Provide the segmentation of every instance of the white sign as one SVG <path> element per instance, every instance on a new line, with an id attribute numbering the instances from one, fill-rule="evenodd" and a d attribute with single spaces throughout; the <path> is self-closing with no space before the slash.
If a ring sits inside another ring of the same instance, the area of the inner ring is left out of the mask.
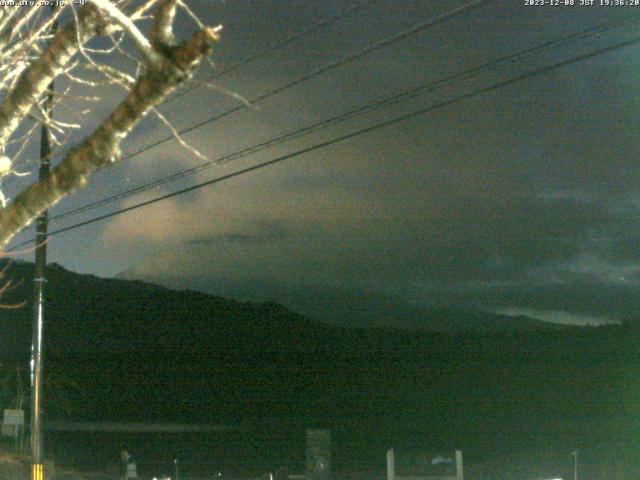
<path id="1" fill-rule="evenodd" d="M 17 428 L 19 428 L 15 425 L 11 425 L 5 424 L 3 423 L 1 427 L 0 434 L 3 436 L 13 437 L 17 437 L 18 436 L 18 432 Z"/>
<path id="2" fill-rule="evenodd" d="M 131 462 L 127 464 L 127 468 L 126 477 L 128 479 L 134 479 L 138 478 L 137 473 L 137 466 L 135 462 Z"/>
<path id="3" fill-rule="evenodd" d="M 4 422 L 3 420 L 4 425 L 20 426 L 24 425 L 24 410 L 17 410 L 5 409 L 4 412 Z"/>

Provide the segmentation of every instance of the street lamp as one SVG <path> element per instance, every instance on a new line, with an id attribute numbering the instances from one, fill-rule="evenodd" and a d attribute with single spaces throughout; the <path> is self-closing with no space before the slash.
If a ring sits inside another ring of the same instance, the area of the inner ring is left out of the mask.
<path id="1" fill-rule="evenodd" d="M 571 454 L 574 458 L 574 480 L 578 480 L 578 450 L 574 450 Z"/>

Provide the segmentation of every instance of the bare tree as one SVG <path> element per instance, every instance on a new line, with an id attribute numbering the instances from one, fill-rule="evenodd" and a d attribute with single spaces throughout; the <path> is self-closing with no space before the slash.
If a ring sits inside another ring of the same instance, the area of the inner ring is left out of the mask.
<path id="1" fill-rule="evenodd" d="M 41 213 L 77 188 L 86 185 L 90 173 L 120 160 L 122 142 L 147 112 L 156 112 L 163 122 L 169 123 L 153 108 L 165 99 L 182 83 L 190 79 L 199 65 L 209 54 L 221 28 L 204 26 L 182 0 L 90 0 L 78 9 L 70 0 L 52 10 L 39 5 L 0 7 L 0 92 L 2 99 L 0 106 L 0 182 L 12 175 L 22 175 L 20 166 L 30 162 L 24 158 L 41 122 L 47 123 L 55 148 L 62 149 L 72 132 L 82 128 L 78 122 L 63 122 L 49 118 L 45 105 L 49 84 L 59 77 L 68 86 L 53 99 L 56 105 L 71 101 L 86 103 L 89 108 L 96 105 L 97 97 L 73 96 L 72 85 L 92 87 L 104 84 L 117 85 L 125 90 L 124 97 L 97 128 L 73 144 L 65 146 L 63 158 L 44 181 L 35 181 L 8 202 L 0 192 L 0 248 Z M 179 42 L 174 33 L 175 17 L 180 8 L 196 23 L 196 33 L 188 39 Z M 128 69 L 113 61 L 114 56 L 120 56 L 129 62 Z M 54 20 L 60 23 L 60 28 L 51 31 Z"/>

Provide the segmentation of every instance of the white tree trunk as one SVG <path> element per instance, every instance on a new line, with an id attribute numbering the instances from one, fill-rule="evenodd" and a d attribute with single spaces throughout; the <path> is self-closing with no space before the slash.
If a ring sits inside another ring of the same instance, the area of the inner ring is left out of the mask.
<path id="1" fill-rule="evenodd" d="M 135 15 L 127 16 L 110 0 L 97 0 L 79 11 L 77 19 L 58 31 L 45 51 L 25 69 L 8 92 L 0 107 L 0 148 L 7 143 L 20 124 L 43 97 L 50 82 L 64 71 L 86 41 L 108 30 L 120 29 L 130 36 L 144 56 L 143 72 L 135 81 L 127 95 L 100 126 L 77 145 L 73 146 L 45 180 L 32 184 L 20 193 L 4 208 L 0 209 L 0 247 L 4 246 L 11 238 L 40 214 L 78 187 L 87 185 L 88 176 L 96 170 L 119 160 L 121 142 L 144 115 L 169 95 L 180 84 L 191 77 L 195 69 L 210 52 L 219 28 L 204 27 L 183 45 L 174 46 L 172 27 L 177 0 L 166 0 L 160 3 L 156 12 L 149 42 L 131 20 Z"/>

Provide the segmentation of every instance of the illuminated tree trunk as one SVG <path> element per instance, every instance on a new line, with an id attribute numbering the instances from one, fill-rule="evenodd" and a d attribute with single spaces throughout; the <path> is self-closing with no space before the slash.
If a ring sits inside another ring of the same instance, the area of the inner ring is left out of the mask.
<path id="1" fill-rule="evenodd" d="M 63 73 L 76 54 L 82 49 L 82 44 L 94 36 L 107 32 L 119 31 L 129 35 L 142 55 L 142 73 L 128 85 L 129 90 L 125 97 L 102 124 L 77 145 L 73 146 L 46 179 L 31 185 L 21 192 L 4 208 L 0 210 L 0 248 L 41 213 L 77 188 L 86 185 L 90 174 L 100 168 L 119 161 L 121 143 L 141 118 L 174 91 L 177 86 L 189 79 L 202 60 L 210 53 L 212 45 L 217 39 L 218 28 L 203 27 L 188 41 L 179 45 L 175 44 L 172 28 L 177 0 L 161 1 L 155 12 L 149 40 L 138 30 L 133 21 L 135 14 L 127 16 L 110 0 L 97 0 L 79 10 L 77 19 L 58 31 L 45 51 L 23 71 L 8 91 L 0 107 L 0 148 L 7 143 L 20 124 L 38 104 L 46 92 L 47 87 L 55 77 Z M 2 19 L 0 15 L 0 32 L 2 27 Z"/>

